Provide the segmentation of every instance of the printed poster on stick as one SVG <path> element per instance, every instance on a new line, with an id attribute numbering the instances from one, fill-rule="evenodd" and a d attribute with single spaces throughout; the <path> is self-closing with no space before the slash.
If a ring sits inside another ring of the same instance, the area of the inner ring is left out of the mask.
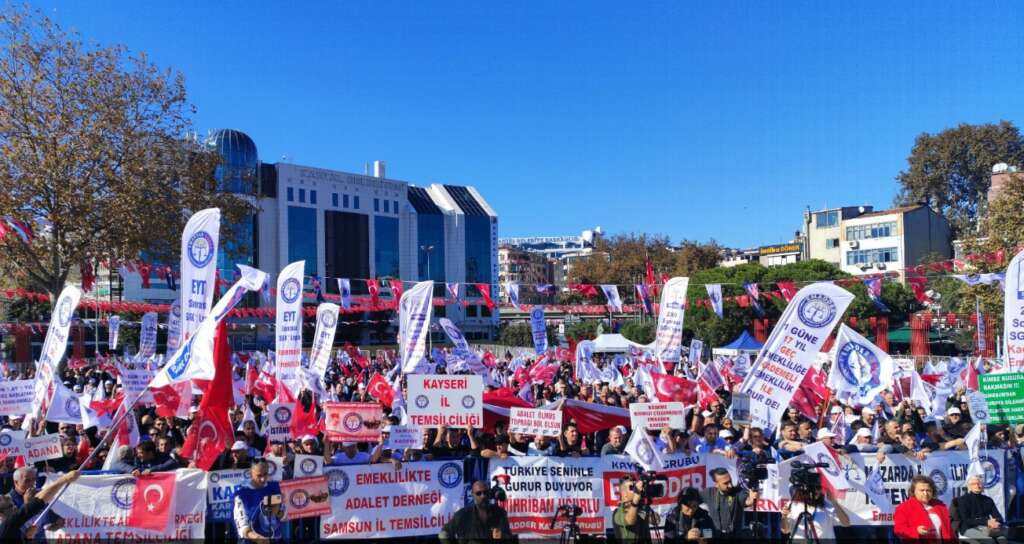
<path id="1" fill-rule="evenodd" d="M 562 412 L 558 410 L 549 410 L 512 407 L 510 411 L 510 421 L 508 429 L 509 433 L 519 433 L 531 435 L 558 437 L 561 432 L 562 424 Z"/>
<path id="2" fill-rule="evenodd" d="M 449 376 L 445 375 L 408 375 L 408 407 L 409 423 L 423 427 L 446 426 L 456 428 L 464 428 L 471 426 L 478 428 L 483 425 L 482 403 L 483 387 L 482 377 L 478 375 Z"/>
<path id="3" fill-rule="evenodd" d="M 325 420 L 325 430 L 328 439 L 333 441 L 380 442 L 381 433 L 382 411 L 379 403 L 328 402 L 324 404 Z"/>
<path id="4" fill-rule="evenodd" d="M 318 476 L 281 481 L 280 486 L 281 492 L 285 509 L 285 519 L 290 520 L 331 514 L 331 503 L 327 483 L 327 476 Z"/>

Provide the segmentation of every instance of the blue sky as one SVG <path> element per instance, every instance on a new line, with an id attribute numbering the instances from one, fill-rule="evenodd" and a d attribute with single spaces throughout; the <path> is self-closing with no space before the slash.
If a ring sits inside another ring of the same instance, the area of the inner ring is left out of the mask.
<path id="1" fill-rule="evenodd" d="M 745 247 L 787 241 L 800 226 L 803 208 L 863 204 L 887 208 L 896 192 L 895 176 L 904 166 L 916 135 L 960 124 L 1022 119 L 1019 83 L 1024 80 L 1022 6 L 1013 2 L 925 2 L 654 2 L 349 2 L 313 3 L 227 2 L 104 2 L 34 3 L 57 21 L 102 44 L 122 43 L 184 73 L 199 129 L 234 127 L 254 137 L 263 161 L 274 162 L 287 155 L 295 163 L 356 172 L 374 158 L 387 161 L 389 176 L 421 185 L 436 182 L 476 185 L 499 213 L 500 236 L 572 234 L 599 224 L 608 232 L 645 232 Z"/>

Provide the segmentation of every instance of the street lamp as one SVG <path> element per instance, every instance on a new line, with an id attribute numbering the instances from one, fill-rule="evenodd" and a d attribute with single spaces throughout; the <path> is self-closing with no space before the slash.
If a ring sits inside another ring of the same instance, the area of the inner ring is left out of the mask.
<path id="1" fill-rule="evenodd" d="M 430 256 L 431 252 L 435 249 L 435 245 L 421 245 L 420 249 L 426 253 L 426 272 L 427 280 L 431 279 L 430 268 Z"/>

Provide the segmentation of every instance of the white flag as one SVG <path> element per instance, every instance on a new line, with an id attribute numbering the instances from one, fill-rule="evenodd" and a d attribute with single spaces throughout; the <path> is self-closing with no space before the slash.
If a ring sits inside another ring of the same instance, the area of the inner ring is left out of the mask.
<path id="1" fill-rule="evenodd" d="M 111 350 L 116 350 L 117 348 L 119 336 L 120 317 L 115 315 L 108 318 L 108 348 Z"/>
<path id="2" fill-rule="evenodd" d="M 153 356 L 156 352 L 157 336 L 157 316 L 156 312 L 148 312 L 143 315 L 139 341 L 139 349 L 137 355 L 138 358 L 143 360 Z"/>
<path id="3" fill-rule="evenodd" d="M 664 459 L 651 438 L 644 429 L 636 428 L 633 431 L 623 452 L 647 471 L 660 471 L 664 470 Z"/>
<path id="4" fill-rule="evenodd" d="M 578 343 L 576 347 L 575 360 L 576 367 L 575 370 L 576 379 L 582 383 L 595 383 L 601 381 L 601 374 L 593 362 L 592 358 L 595 345 L 592 341 L 585 340 Z"/>
<path id="5" fill-rule="evenodd" d="M 426 353 L 426 340 L 429 333 L 432 311 L 433 281 L 416 282 L 416 285 L 402 294 L 399 303 L 399 329 L 400 365 L 403 373 L 413 373 Z"/>
<path id="6" fill-rule="evenodd" d="M 317 311 L 317 323 L 310 355 L 310 368 L 320 381 L 324 379 L 333 345 L 338 318 L 339 306 L 329 303 L 321 303 Z"/>
<path id="7" fill-rule="evenodd" d="M 72 391 L 58 381 L 54 381 L 54 391 L 51 403 L 46 416 L 47 421 L 77 425 L 83 422 L 81 407 L 78 396 Z"/>
<path id="8" fill-rule="evenodd" d="M 508 295 L 510 303 L 514 307 L 518 310 L 519 308 L 519 284 L 511 282 L 506 282 L 506 291 Z"/>
<path id="9" fill-rule="evenodd" d="M 984 476 L 985 472 L 980 460 L 980 453 L 982 448 L 982 444 L 986 433 L 984 431 L 984 424 L 978 422 L 965 437 L 965 444 L 967 448 L 970 464 L 968 470 L 968 475 L 975 475 Z"/>
<path id="10" fill-rule="evenodd" d="M 721 285 L 719 284 L 706 284 L 705 286 L 714 311 L 719 318 L 723 318 L 723 307 Z"/>
<path id="11" fill-rule="evenodd" d="M 607 305 L 610 306 L 613 311 L 619 312 L 623 311 L 621 299 L 616 285 L 600 285 L 600 287 L 607 299 Z"/>
<path id="12" fill-rule="evenodd" d="M 350 280 L 348 279 L 339 278 L 337 281 L 338 283 L 340 297 L 341 307 L 347 310 L 351 305 L 351 289 Z"/>
<path id="13" fill-rule="evenodd" d="M 241 277 L 216 304 L 193 335 L 169 357 L 167 363 L 154 378 L 148 387 L 157 388 L 194 379 L 212 380 L 214 376 L 213 345 L 217 325 L 241 300 L 248 291 L 258 291 L 266 279 L 266 273 L 244 265 L 237 265 L 241 271 Z"/>
<path id="14" fill-rule="evenodd" d="M 679 362 L 681 355 L 681 346 L 686 299 L 689 279 L 684 277 L 673 277 L 663 286 L 654 346 L 654 355 L 660 362 Z"/>
<path id="15" fill-rule="evenodd" d="M 854 297 L 851 293 L 833 284 L 821 282 L 808 285 L 801 289 L 788 304 L 740 388 L 740 392 L 750 396 L 751 425 L 759 427 L 770 433 L 775 429 L 788 408 L 797 389 L 816 359 L 822 346 Z"/>
<path id="16" fill-rule="evenodd" d="M 851 489 L 865 493 L 872 503 L 879 508 L 880 512 L 886 514 L 892 514 L 894 511 L 894 507 L 891 501 L 891 495 L 886 491 L 881 471 L 876 468 L 868 477 L 864 485 L 854 481 L 849 482 Z"/>
<path id="17" fill-rule="evenodd" d="M 892 358 L 882 350 L 845 324 L 841 324 L 831 354 L 833 363 L 829 376 L 828 387 L 836 392 L 837 398 L 848 404 L 869 405 L 879 393 L 892 388 L 894 366 Z"/>
<path id="18" fill-rule="evenodd" d="M 277 292 L 275 326 L 276 376 L 279 382 L 295 395 L 299 393 L 301 386 L 298 371 L 301 364 L 302 346 L 302 309 L 303 279 L 305 260 L 289 264 L 280 273 L 277 280 Z"/>
<path id="19" fill-rule="evenodd" d="M 210 208 L 195 213 L 189 220 L 183 232 L 181 246 L 181 274 L 180 305 L 185 314 L 181 329 L 181 341 L 191 337 L 199 327 L 212 305 L 215 285 L 220 221 L 220 209 Z"/>
<path id="20" fill-rule="evenodd" d="M 82 293 L 76 286 L 67 286 L 63 290 L 56 301 L 42 349 L 41 355 L 37 365 L 32 406 L 32 410 L 24 420 L 23 429 L 29 430 L 38 415 L 44 417 L 49 408 L 49 403 L 53 395 L 53 389 L 52 385 L 58 383 L 55 378 L 59 362 L 65 354 L 73 313 L 79 302 Z"/>
<path id="21" fill-rule="evenodd" d="M 439 324 L 454 345 L 454 353 L 464 358 L 473 354 L 469 344 L 465 337 L 459 328 L 447 318 L 439 318 Z"/>
<path id="22" fill-rule="evenodd" d="M 175 300 L 170 307 L 168 317 L 168 323 L 166 347 L 166 352 L 173 353 L 179 347 L 181 338 L 181 330 L 182 316 L 180 300 Z"/>

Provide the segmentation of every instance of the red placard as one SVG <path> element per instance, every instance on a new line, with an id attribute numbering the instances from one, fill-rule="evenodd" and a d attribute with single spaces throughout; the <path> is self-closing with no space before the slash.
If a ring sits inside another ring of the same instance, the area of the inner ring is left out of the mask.
<path id="1" fill-rule="evenodd" d="M 378 442 L 382 439 L 380 433 L 383 413 L 379 403 L 329 402 L 324 404 L 325 417 L 324 424 L 327 438 L 333 441 Z"/>
<path id="2" fill-rule="evenodd" d="M 325 475 L 283 481 L 279 483 L 285 512 L 285 519 L 289 520 L 294 519 L 326 515 L 331 514 L 331 503 L 327 483 L 329 478 Z"/>

